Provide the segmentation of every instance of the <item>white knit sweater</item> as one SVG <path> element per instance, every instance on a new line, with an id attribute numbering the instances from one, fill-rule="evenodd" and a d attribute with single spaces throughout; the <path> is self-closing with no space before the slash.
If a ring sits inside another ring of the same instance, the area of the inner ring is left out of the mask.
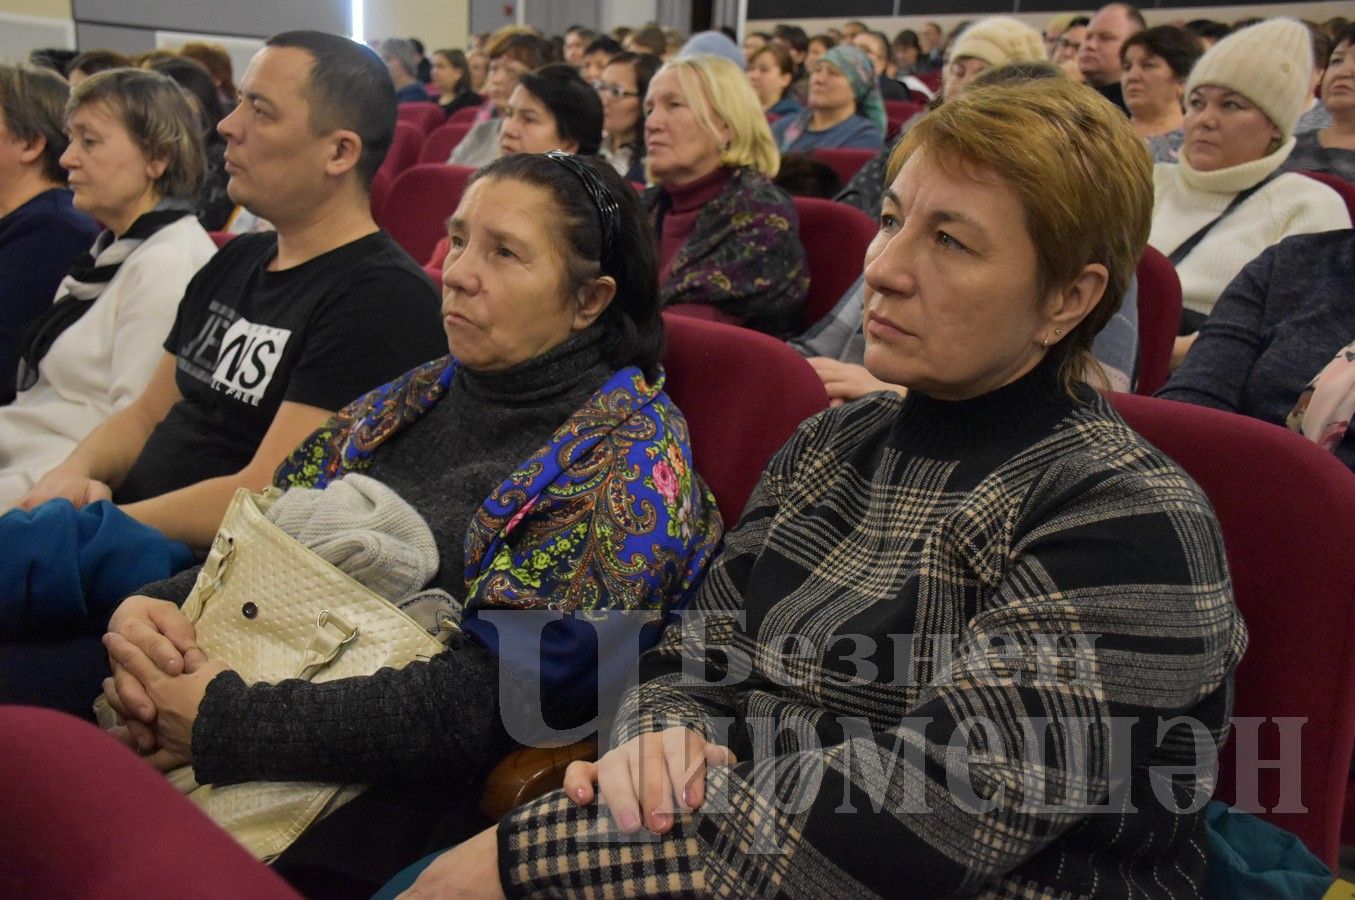
<path id="1" fill-rule="evenodd" d="M 1217 224 L 1176 268 L 1181 282 L 1184 307 L 1208 314 L 1222 291 L 1250 260 L 1286 236 L 1352 227 L 1350 215 L 1341 197 L 1327 186 L 1300 174 L 1282 173 Z M 1149 245 L 1169 256 L 1179 245 L 1223 211 L 1236 194 L 1253 186 L 1280 167 L 1294 146 L 1292 138 L 1272 154 L 1255 161 L 1208 173 L 1192 169 L 1183 154 L 1179 164 L 1157 164 L 1154 171 L 1155 201 Z"/>
<path id="2" fill-rule="evenodd" d="M 61 462 L 86 435 L 116 411 L 132 402 L 142 391 L 165 352 L 162 348 L 189 280 L 217 249 L 196 218 L 188 215 L 155 233 L 134 250 L 85 315 L 59 336 L 40 365 L 37 383 L 29 390 L 20 392 L 11 405 L 0 409 L 0 513 L 16 502 L 41 475 Z"/>

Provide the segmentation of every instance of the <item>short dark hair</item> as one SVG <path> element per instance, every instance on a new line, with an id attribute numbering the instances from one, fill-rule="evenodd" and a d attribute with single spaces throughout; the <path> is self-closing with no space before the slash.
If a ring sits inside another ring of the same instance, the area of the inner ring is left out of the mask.
<path id="1" fill-rule="evenodd" d="M 535 34 L 518 32 L 506 35 L 495 41 L 486 51 L 491 60 L 506 56 L 522 64 L 530 71 L 539 68 L 547 62 L 548 48 L 545 41 Z"/>
<path id="2" fill-rule="evenodd" d="M 842 190 L 842 179 L 833 168 L 802 153 L 789 153 L 782 155 L 779 168 L 773 183 L 791 196 L 812 197 L 831 199 Z"/>
<path id="3" fill-rule="evenodd" d="M 647 25 L 630 34 L 629 38 L 634 44 L 644 47 L 646 51 L 661 57 L 667 50 L 667 38 L 661 28 L 655 25 Z"/>
<path id="4" fill-rule="evenodd" d="M 1134 46 L 1142 46 L 1148 53 L 1160 57 L 1169 66 L 1176 78 L 1184 81 L 1189 75 L 1195 64 L 1205 51 L 1198 37 L 1186 29 L 1164 24 L 1140 31 L 1125 40 L 1121 47 L 1120 56 L 1122 62 L 1127 59 L 1127 51 Z"/>
<path id="5" fill-rule="evenodd" d="M 1340 44 L 1345 43 L 1355 45 L 1355 21 L 1341 27 L 1332 37 L 1332 53 Z"/>
<path id="6" fill-rule="evenodd" d="M 419 56 L 423 56 L 425 53 L 425 46 L 423 42 L 416 37 L 409 37 L 408 41 Z"/>
<path id="7" fill-rule="evenodd" d="M 892 43 L 894 47 L 907 47 L 920 50 L 920 42 L 917 33 L 911 29 L 905 28 L 897 33 L 894 37 Z"/>
<path id="8" fill-rule="evenodd" d="M 610 57 L 614 57 L 625 51 L 624 49 L 617 41 L 606 35 L 601 35 L 590 42 L 584 50 L 584 56 L 588 56 L 598 52 L 604 52 Z"/>
<path id="9" fill-rule="evenodd" d="M 1185 24 L 1185 28 L 1203 40 L 1208 40 L 1216 42 L 1226 37 L 1231 33 L 1231 29 L 1227 24 L 1211 19 L 1202 18 L 1191 20 Z"/>
<path id="10" fill-rule="evenodd" d="M 1301 20 L 1309 32 L 1313 56 L 1314 68 L 1318 70 L 1324 70 L 1327 66 L 1334 44 L 1326 30 L 1320 26 L 1307 20 Z"/>
<path id="11" fill-rule="evenodd" d="M 878 44 L 878 49 L 882 58 L 887 64 L 892 63 L 890 51 L 891 45 L 889 39 L 884 33 L 868 29 L 857 36 L 865 35 Z"/>
<path id="12" fill-rule="evenodd" d="M 590 28 L 581 25 L 575 24 L 565 30 L 565 35 L 576 35 L 586 42 L 590 41 L 597 37 L 597 32 Z"/>
<path id="13" fill-rule="evenodd" d="M 579 163 L 591 167 L 618 207 L 619 226 L 615 231 L 617 243 L 603 260 L 600 215 L 580 176 L 566 165 L 541 154 L 514 154 L 502 157 L 475 172 L 470 183 L 487 178 L 517 180 L 546 189 L 552 194 L 559 211 L 543 210 L 542 214 L 562 231 L 567 242 L 571 292 L 593 278 L 610 275 L 617 283 L 616 295 L 597 322 L 605 332 L 603 351 L 608 363 L 616 368 L 636 365 L 651 379 L 656 376 L 666 344 L 658 291 L 658 250 L 654 231 L 635 190 L 623 181 L 610 165 L 596 157 L 577 157 Z"/>
<path id="14" fill-rule="evenodd" d="M 639 116 L 634 140 L 630 144 L 632 166 L 644 159 L 646 149 L 644 136 L 646 113 L 644 101 L 650 83 L 656 73 L 663 66 L 663 61 L 657 56 L 646 53 L 634 53 L 625 51 L 609 60 L 608 66 L 619 64 L 630 65 L 635 75 L 636 90 L 639 95 Z"/>
<path id="15" fill-rule="evenodd" d="M 81 53 L 72 59 L 65 69 L 65 73 L 68 77 L 77 70 L 82 71 L 87 75 L 92 75 L 102 71 L 114 68 L 130 67 L 132 63 L 131 58 L 119 52 L 107 49 L 97 49 Z"/>
<path id="16" fill-rule="evenodd" d="M 363 148 L 355 170 L 364 188 L 369 187 L 372 177 L 383 162 L 393 140 L 397 105 L 393 83 L 382 60 L 371 48 L 342 36 L 316 31 L 281 32 L 264 42 L 269 47 L 301 49 L 311 55 L 314 62 L 307 81 L 311 128 L 317 135 L 340 129 L 351 130 L 359 136 Z"/>
<path id="17" fill-rule="evenodd" d="M 1075 27 L 1087 27 L 1090 23 L 1090 16 L 1080 15 L 1070 19 L 1065 28 L 1065 31 Z"/>
<path id="18" fill-rule="evenodd" d="M 785 24 L 777 24 L 773 30 L 772 37 L 783 41 L 798 53 L 807 53 L 809 41 L 806 31 L 800 26 Z"/>
<path id="19" fill-rule="evenodd" d="M 78 54 L 75 50 L 60 48 L 36 48 L 30 51 L 28 58 L 30 65 L 41 68 L 49 69 L 63 75 L 67 72 L 69 66 Z"/>
<path id="20" fill-rule="evenodd" d="M 64 184 L 67 176 L 59 161 L 69 144 L 64 125 L 69 86 L 60 75 L 50 69 L 0 64 L 0 106 L 6 127 L 15 138 L 26 141 L 43 138 L 45 142 L 42 157 L 43 176 L 50 182 Z"/>
<path id="21" fill-rule="evenodd" d="M 202 117 L 203 133 L 209 138 L 216 134 L 216 126 L 225 115 L 218 92 L 210 74 L 205 67 L 193 60 L 183 57 L 176 58 L 159 60 L 151 64 L 150 69 L 171 78 L 185 91 L 195 98 Z"/>
<path id="22" fill-rule="evenodd" d="M 520 86 L 542 102 L 555 118 L 556 132 L 562 140 L 575 142 L 578 147 L 577 154 L 590 156 L 597 153 L 600 145 L 603 120 L 603 108 L 597 91 L 584 81 L 572 65 L 564 64 L 551 64 L 523 75 L 519 82 Z"/>

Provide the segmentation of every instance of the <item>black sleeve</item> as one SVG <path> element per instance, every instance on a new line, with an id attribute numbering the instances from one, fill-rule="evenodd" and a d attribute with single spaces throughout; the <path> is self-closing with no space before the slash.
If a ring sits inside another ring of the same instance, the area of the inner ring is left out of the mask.
<path id="1" fill-rule="evenodd" d="M 338 410 L 357 397 L 423 363 L 447 353 L 446 338 L 440 323 L 440 302 L 428 278 L 410 262 L 408 267 L 390 265 L 365 269 L 348 284 L 339 284 L 308 325 L 306 342 L 282 399 L 329 410 Z"/>
<path id="2" fill-rule="evenodd" d="M 160 600 L 169 600 L 180 606 L 186 601 L 195 583 L 201 569 L 201 565 L 195 565 L 168 578 L 144 585 L 134 593 Z"/>

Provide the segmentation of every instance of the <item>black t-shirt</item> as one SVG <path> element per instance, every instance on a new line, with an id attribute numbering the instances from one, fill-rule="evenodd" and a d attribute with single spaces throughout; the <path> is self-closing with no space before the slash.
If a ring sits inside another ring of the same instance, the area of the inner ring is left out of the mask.
<path id="1" fill-rule="evenodd" d="M 276 253 L 276 234 L 243 235 L 228 244 L 191 280 L 164 348 L 177 357 L 176 385 L 183 397 L 157 426 L 115 495 L 116 502 L 132 502 L 240 470 L 250 461 L 283 400 L 335 411 L 370 389 L 447 352 L 437 295 L 425 274 L 387 234 L 379 231 L 283 271 L 266 270 Z"/>

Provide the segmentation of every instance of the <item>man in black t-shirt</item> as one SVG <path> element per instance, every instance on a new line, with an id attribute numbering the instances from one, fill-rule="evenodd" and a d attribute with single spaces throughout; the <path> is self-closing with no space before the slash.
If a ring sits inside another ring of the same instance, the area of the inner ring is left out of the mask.
<path id="1" fill-rule="evenodd" d="M 218 126 L 228 143 L 225 158 L 231 198 L 276 227 L 276 233 L 239 237 L 222 249 L 189 284 L 153 379 L 139 398 L 90 434 L 62 464 L 44 476 L 21 503 L 27 508 L 60 496 L 79 506 L 111 495 L 133 517 L 195 547 L 207 547 L 236 488 L 263 489 L 286 454 L 337 409 L 366 391 L 446 351 L 436 293 L 418 266 L 372 221 L 367 187 L 392 140 L 396 102 L 387 69 L 371 50 L 344 38 L 311 31 L 277 35 L 256 55 L 242 81 L 240 105 Z"/>

